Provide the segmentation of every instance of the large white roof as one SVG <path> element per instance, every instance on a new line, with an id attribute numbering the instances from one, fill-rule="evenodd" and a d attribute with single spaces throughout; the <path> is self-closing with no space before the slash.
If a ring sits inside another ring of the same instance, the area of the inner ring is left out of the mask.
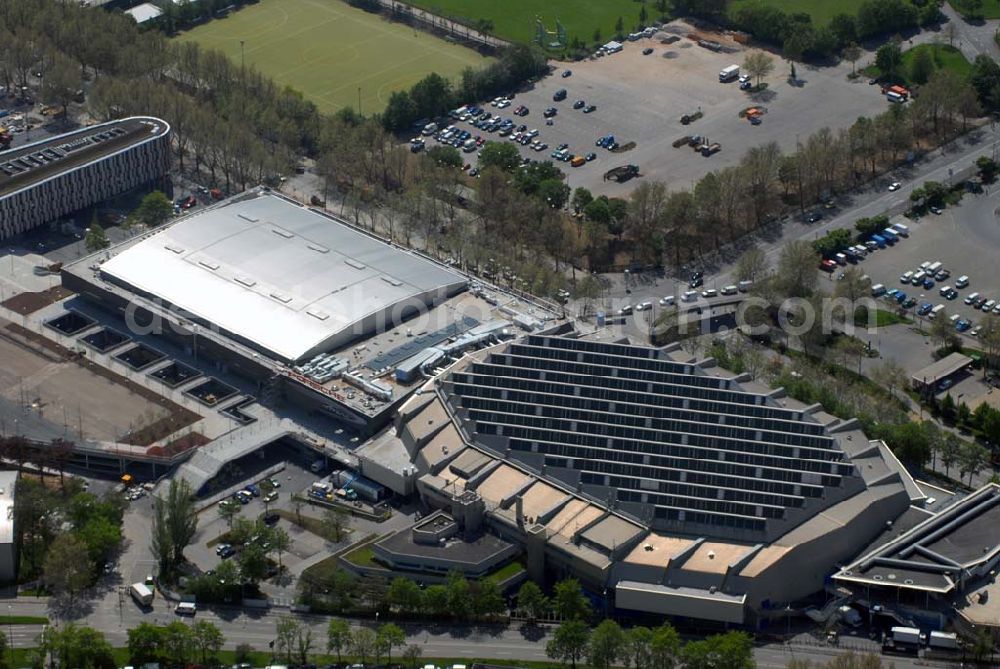
<path id="1" fill-rule="evenodd" d="M 325 216 L 277 196 L 266 193 L 212 209 L 170 225 L 108 260 L 100 269 L 105 278 L 174 309 L 283 361 L 298 361 L 342 346 L 357 337 L 392 326 L 411 311 L 462 290 L 467 283 L 462 276 L 408 251 L 396 248 Z"/>

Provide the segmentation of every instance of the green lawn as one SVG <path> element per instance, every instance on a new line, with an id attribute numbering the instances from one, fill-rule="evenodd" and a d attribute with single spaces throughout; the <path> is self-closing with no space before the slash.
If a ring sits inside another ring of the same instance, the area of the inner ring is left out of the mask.
<path id="1" fill-rule="evenodd" d="M 350 6 L 340 0 L 262 0 L 258 4 L 248 5 L 225 18 L 210 21 L 180 35 L 175 39 L 196 41 L 204 47 L 220 49 L 238 64 L 241 58 L 241 39 L 244 43 L 245 61 L 279 83 L 301 91 L 324 112 L 331 112 L 348 105 L 357 107 L 360 93 L 361 111 L 366 114 L 383 110 L 391 92 L 408 88 L 432 71 L 455 80 L 465 67 L 479 67 L 488 60 L 475 51 Z"/>
<path id="2" fill-rule="evenodd" d="M 957 48 L 944 44 L 937 45 L 933 44 L 922 44 L 904 52 L 902 56 L 902 64 L 899 78 L 902 83 L 907 85 L 911 84 L 909 76 L 913 62 L 918 52 L 925 51 L 930 52 L 932 61 L 936 69 L 949 69 L 962 76 L 970 76 L 972 65 Z M 867 75 L 877 77 L 883 74 L 876 66 L 872 65 L 864 70 Z"/>
<path id="3" fill-rule="evenodd" d="M 500 583 L 525 570 L 525 566 L 520 562 L 514 561 L 502 567 L 491 573 L 487 574 L 485 578 L 491 578 Z"/>
<path id="4" fill-rule="evenodd" d="M 385 568 L 384 566 L 379 564 L 374 561 L 374 552 L 371 544 L 367 544 L 348 553 L 343 556 L 346 560 L 356 565 L 364 567 Z"/>
<path id="5" fill-rule="evenodd" d="M 556 19 L 565 27 L 569 42 L 575 37 L 586 43 L 592 43 L 595 29 L 600 29 L 602 40 L 606 41 L 612 37 L 617 19 L 621 16 L 625 32 L 630 32 L 638 23 L 640 4 L 631 0 L 552 0 L 542 3 L 535 0 L 411 0 L 411 4 L 439 15 L 456 18 L 473 25 L 480 19 L 493 20 L 495 35 L 508 40 L 528 43 L 534 40 L 536 33 L 536 18 L 540 18 L 547 31 L 556 32 Z M 653 2 L 646 4 L 650 21 L 655 17 L 656 11 Z"/>
<path id="6" fill-rule="evenodd" d="M 864 0 L 731 0 L 728 13 L 732 15 L 741 8 L 748 6 L 768 6 L 775 7 L 788 14 L 797 13 L 805 13 L 811 15 L 814 26 L 825 25 L 834 16 L 840 13 L 845 13 L 854 16 Z M 995 2 L 1000 0 L 991 0 Z"/>
<path id="7" fill-rule="evenodd" d="M 1000 18 L 1000 0 L 983 0 L 981 12 L 985 19 L 995 19 Z M 949 4 L 954 8 L 961 13 L 964 11 L 964 7 L 969 4 L 962 0 L 949 0 Z"/>

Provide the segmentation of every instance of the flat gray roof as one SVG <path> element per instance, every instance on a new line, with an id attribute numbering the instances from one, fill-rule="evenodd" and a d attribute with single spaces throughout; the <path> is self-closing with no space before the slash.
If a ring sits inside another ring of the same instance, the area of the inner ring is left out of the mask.
<path id="1" fill-rule="evenodd" d="M 403 317 L 466 288 L 466 278 L 416 254 L 388 244 L 332 218 L 266 191 L 207 210 L 161 229 L 101 265 L 102 277 L 179 311 L 188 318 L 216 329 L 282 361 L 299 361 L 342 346 L 373 331 L 391 328 Z"/>
<path id="2" fill-rule="evenodd" d="M 914 383 L 922 385 L 932 385 L 945 378 L 957 372 L 972 363 L 972 358 L 960 353 L 955 352 L 916 372 L 911 376 Z"/>

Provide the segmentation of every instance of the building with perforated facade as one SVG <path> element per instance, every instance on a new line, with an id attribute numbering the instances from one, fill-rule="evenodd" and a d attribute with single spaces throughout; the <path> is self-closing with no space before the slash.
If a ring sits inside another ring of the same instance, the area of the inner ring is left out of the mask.
<path id="1" fill-rule="evenodd" d="M 133 117 L 87 127 L 0 153 L 0 240 L 28 231 L 161 178 L 169 171 L 170 127 L 165 121 L 150 117 Z"/>

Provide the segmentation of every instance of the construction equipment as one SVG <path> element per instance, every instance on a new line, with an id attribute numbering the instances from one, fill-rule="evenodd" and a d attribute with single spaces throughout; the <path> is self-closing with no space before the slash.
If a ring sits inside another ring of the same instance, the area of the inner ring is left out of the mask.
<path id="1" fill-rule="evenodd" d="M 613 180 L 620 183 L 628 180 L 639 175 L 639 167 L 631 164 L 613 168 L 604 174 L 604 181 Z"/>

